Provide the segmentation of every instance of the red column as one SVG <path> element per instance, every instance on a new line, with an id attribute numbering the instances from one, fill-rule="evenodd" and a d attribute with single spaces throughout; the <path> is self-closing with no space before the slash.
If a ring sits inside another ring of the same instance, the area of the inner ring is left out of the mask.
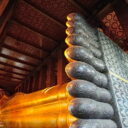
<path id="1" fill-rule="evenodd" d="M 38 80 L 38 90 L 43 89 L 46 87 L 46 73 L 47 67 L 45 66 L 43 66 L 40 71 L 39 73 Z"/>
<path id="2" fill-rule="evenodd" d="M 64 49 L 60 49 L 58 52 L 58 56 L 57 67 L 57 84 L 63 84 L 69 81 L 69 79 L 66 74 L 65 71 L 65 67 L 68 62 L 67 61 L 64 55 Z"/>
<path id="3" fill-rule="evenodd" d="M 49 87 L 55 85 L 55 67 L 56 69 L 55 64 L 55 59 L 51 58 L 50 58 L 47 63 L 47 76 L 46 83 L 46 87 Z"/>

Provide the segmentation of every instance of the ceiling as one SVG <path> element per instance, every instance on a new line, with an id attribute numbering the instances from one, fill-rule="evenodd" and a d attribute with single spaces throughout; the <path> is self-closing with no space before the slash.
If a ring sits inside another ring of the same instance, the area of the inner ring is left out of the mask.
<path id="1" fill-rule="evenodd" d="M 94 19 L 91 21 L 96 21 L 96 15 L 108 2 L 107 0 L 103 1 L 103 0 L 51 0 L 22 0 L 14 1 L 8 5 L 8 11 L 6 8 L 5 13 L 1 19 L 3 18 L 4 20 L 2 23 L 4 29 L 3 29 L 0 40 L 0 86 L 3 87 L 14 88 L 21 82 L 31 73 L 37 68 L 38 68 L 43 61 L 51 54 L 54 49 L 58 47 L 65 38 L 66 37 L 65 32 L 66 27 L 65 24 L 67 15 L 72 12 L 76 12 L 81 13 L 85 16 Z"/>

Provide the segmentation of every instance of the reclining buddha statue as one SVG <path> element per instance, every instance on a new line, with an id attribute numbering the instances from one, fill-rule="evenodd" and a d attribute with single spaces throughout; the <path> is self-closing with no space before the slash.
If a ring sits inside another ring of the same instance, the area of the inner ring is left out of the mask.
<path id="1" fill-rule="evenodd" d="M 29 94 L 21 93 L 17 93 L 13 96 L 6 99 L 6 102 L 2 103 L 0 107 L 0 124 L 1 128 L 128 128 L 128 86 L 128 73 L 127 75 L 128 63 L 127 65 L 128 56 L 111 40 L 101 32 L 97 29 L 90 27 L 84 18 L 84 17 L 76 13 L 72 13 L 67 16 L 67 21 L 66 23 L 67 27 L 66 31 L 67 37 L 65 41 L 68 47 L 65 51 L 65 56 L 69 62 L 65 68 L 66 73 L 71 80 L 71 81 L 62 85 L 58 85 L 35 92 Z"/>

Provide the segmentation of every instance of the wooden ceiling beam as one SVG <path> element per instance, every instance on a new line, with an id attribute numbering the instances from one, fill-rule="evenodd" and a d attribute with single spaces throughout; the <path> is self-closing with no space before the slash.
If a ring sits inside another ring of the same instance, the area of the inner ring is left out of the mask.
<path id="1" fill-rule="evenodd" d="M 82 8 L 80 9 L 84 11 L 85 12 L 82 14 L 87 14 L 85 16 L 88 21 L 89 19 L 89 23 L 91 21 L 95 21 L 96 25 L 99 25 L 99 21 L 96 15 L 93 14 L 93 10 L 91 11 L 83 6 L 83 5 L 74 0 L 69 0 L 75 7 L 80 8 Z"/>
<path id="2" fill-rule="evenodd" d="M 35 31 L 29 27 L 23 24 L 19 21 L 15 19 L 14 19 L 10 21 L 12 21 L 12 22 L 24 28 L 25 29 L 29 30 L 27 31 L 31 31 L 31 32 L 36 34 L 37 35 L 41 36 L 41 37 L 46 39 L 56 44 L 58 44 L 58 42 L 53 39 L 50 38 L 44 35 L 43 34 L 36 31 Z M 35 45 L 35 47 L 36 47 L 36 46 Z M 37 47 L 38 47 L 38 46 L 37 45 Z M 42 48 L 41 47 L 41 49 L 42 49 Z"/>
<path id="3" fill-rule="evenodd" d="M 3 87 L 7 90 L 9 86 L 10 88 L 12 86 L 16 87 L 19 83 L 21 80 L 15 79 L 18 81 L 13 80 L 9 80 L 9 81 L 5 78 L 0 78 L 0 88 Z M 6 85 L 8 86 L 3 86 Z"/>
<path id="4" fill-rule="evenodd" d="M 9 2 L 9 0 L 3 0 L 1 1 L 0 2 L 0 15 L 1 17 L 3 13 Z"/>
<path id="5" fill-rule="evenodd" d="M 6 55 L 2 53 L 0 53 L 0 56 L 14 61 L 24 64 L 29 65 L 33 67 L 36 67 L 38 65 L 30 63 L 16 58 L 12 57 L 8 55 Z"/>
<path id="6" fill-rule="evenodd" d="M 44 12 L 40 9 L 34 4 L 30 2 L 30 0 L 29 1 L 25 0 L 22 0 L 25 2 L 33 8 L 37 10 L 39 12 L 44 16 L 46 17 L 53 22 L 57 24 L 65 29 L 67 27 L 65 25 L 52 16 L 49 15 Z"/>
<path id="7" fill-rule="evenodd" d="M 8 88 L 7 87 L 12 85 L 13 87 L 13 85 L 16 86 L 17 86 L 17 84 L 22 80 L 19 80 L 19 82 L 17 82 L 13 80 L 9 81 L 5 78 L 0 78 L 0 89 L 2 85 L 3 87 L 6 83 L 7 84 L 6 88 L 7 90 Z"/>
<path id="8" fill-rule="evenodd" d="M 7 72 L 13 74 L 19 75 L 22 76 L 27 76 L 25 74 L 19 73 L 12 71 L 7 70 L 2 68 L 0 68 L 1 71 Z"/>
<path id="9" fill-rule="evenodd" d="M 11 76 L 5 74 L 5 75 L 0 73 L 0 76 L 2 76 L 6 78 L 7 77 L 19 80 L 24 80 L 22 79 L 17 77 Z"/>
<path id="10" fill-rule="evenodd" d="M 57 43 L 58 45 L 57 41 L 47 35 L 46 35 L 43 33 L 32 27 L 31 27 L 20 21 L 15 18 L 13 20 L 17 23 L 22 25 L 23 26 L 24 26 L 29 29 L 33 31 L 34 32 L 38 33 L 47 39 Z"/>
<path id="11" fill-rule="evenodd" d="M 1 47 L 9 49 L 13 51 L 24 55 L 24 56 L 28 56 L 35 59 L 40 60 L 44 58 L 40 58 L 34 55 L 30 55 L 29 53 L 26 53 L 17 49 L 12 46 L 6 45 L 8 44 L 3 43 L 3 46 Z"/>
<path id="12" fill-rule="evenodd" d="M 95 21 L 95 22 L 97 26 L 97 27 L 101 26 L 102 23 L 101 22 L 99 19 L 99 16 L 98 15 L 101 10 L 111 2 L 114 0 L 100 0 L 95 4 L 91 10 L 91 11 L 83 6 L 83 5 L 78 2 L 74 0 L 69 0 L 74 6 L 82 8 L 88 15 L 87 17 L 87 21 L 89 19 L 90 22 L 91 20 L 94 21 Z"/>
<path id="13" fill-rule="evenodd" d="M 93 11 L 94 9 L 93 14 L 96 15 L 105 8 L 108 4 L 113 3 L 113 0 L 101 0 L 95 5 L 94 5 L 93 9 L 94 7 Z M 96 9 L 94 8 L 97 7 Z"/>
<path id="14" fill-rule="evenodd" d="M 1 35 L 2 34 L 4 29 L 7 24 L 13 13 L 14 5 L 15 7 L 15 2 L 13 3 L 9 3 L 9 5 L 2 16 L 0 18 L 0 37 Z M 7 2 L 7 0 L 2 0 L 5 2 Z M 0 6 L 1 8 L 1 4 Z M 9 2 L 9 1 L 8 0 L 8 2 Z"/>
<path id="15" fill-rule="evenodd" d="M 69 0 L 71 4 L 80 9 L 85 16 L 88 17 L 92 15 L 92 14 L 88 9 L 84 7 L 76 1 L 74 0 Z"/>
<path id="16" fill-rule="evenodd" d="M 86 9 L 84 8 L 78 4 L 79 3 L 73 0 L 69 0 L 69 1 L 71 4 L 79 9 L 86 18 L 89 14 L 89 11 L 88 10 L 84 10 Z"/>
<path id="17" fill-rule="evenodd" d="M 0 29 L 0 36 L 1 36 L 4 29 L 7 24 L 7 23 L 12 15 L 13 10 L 11 10 L 8 15 L 7 15 L 2 23 L 1 22 Z"/>
<path id="18" fill-rule="evenodd" d="M 9 36 L 9 37 L 14 39 L 18 41 L 31 46 L 38 49 L 43 51 L 44 52 L 48 53 L 49 51 L 44 48 L 40 47 L 42 46 L 37 46 L 37 45 L 27 41 L 25 41 L 21 39 L 17 38 L 12 35 L 8 33 L 7 32 L 7 36 Z"/>
<path id="19" fill-rule="evenodd" d="M 16 66 L 3 62 L 0 61 L 0 64 L 14 68 L 20 70 L 30 72 L 30 70 Z"/>

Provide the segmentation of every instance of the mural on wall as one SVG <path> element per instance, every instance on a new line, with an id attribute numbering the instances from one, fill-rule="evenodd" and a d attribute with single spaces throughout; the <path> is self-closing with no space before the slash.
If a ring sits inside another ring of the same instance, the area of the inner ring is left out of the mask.
<path id="1" fill-rule="evenodd" d="M 106 35 L 107 35 L 113 40 L 117 42 L 119 46 L 125 50 L 125 48 L 126 48 L 128 47 L 126 34 L 125 33 L 121 25 L 115 12 L 116 11 L 111 11 L 113 12 L 107 13 L 109 14 L 105 16 L 102 20 L 102 21 L 105 26 L 104 31 Z"/>

